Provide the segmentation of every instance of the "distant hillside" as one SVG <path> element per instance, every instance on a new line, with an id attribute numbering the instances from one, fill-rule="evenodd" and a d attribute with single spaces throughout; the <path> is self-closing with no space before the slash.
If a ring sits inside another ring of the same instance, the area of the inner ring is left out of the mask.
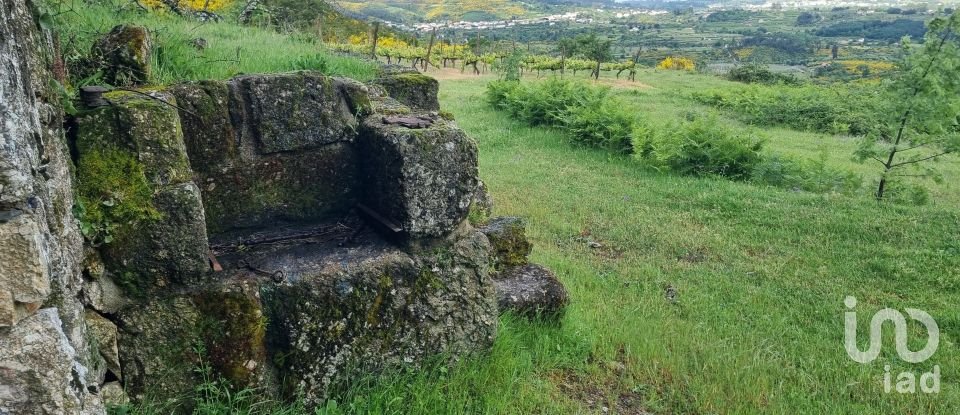
<path id="1" fill-rule="evenodd" d="M 292 27 L 304 31 L 321 33 L 325 41 L 332 42 L 344 42 L 351 36 L 368 34 L 371 29 L 370 23 L 364 19 L 370 15 L 359 13 L 334 2 L 319 0 L 263 0 L 263 17 L 278 26 Z M 388 28 L 383 28 L 383 33 L 388 33 L 401 38 L 405 35 Z"/>
<path id="2" fill-rule="evenodd" d="M 527 17 L 533 14 L 550 10 L 555 8 L 548 3 L 562 3 L 562 1 L 531 1 L 501 0 L 373 0 L 369 1 L 349 0 L 336 1 L 342 7 L 351 12 L 394 22 L 410 23 L 428 21 L 460 20 L 469 21 L 495 20 Z"/>

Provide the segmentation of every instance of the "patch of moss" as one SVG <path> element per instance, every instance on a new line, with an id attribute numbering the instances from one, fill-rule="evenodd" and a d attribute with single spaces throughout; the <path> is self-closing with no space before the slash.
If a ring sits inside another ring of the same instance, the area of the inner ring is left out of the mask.
<path id="1" fill-rule="evenodd" d="M 95 245 L 111 242 L 123 233 L 132 231 L 142 222 L 162 219 L 162 214 L 154 207 L 152 199 L 153 190 L 145 174 L 144 167 L 131 152 L 112 146 L 103 146 L 84 151 L 77 161 L 77 195 L 76 214 L 81 225 L 81 232 Z"/>
<path id="2" fill-rule="evenodd" d="M 408 72 L 410 73 L 402 73 L 391 76 L 398 81 L 408 86 L 428 86 L 436 82 L 435 79 L 420 73 Z"/>
<path id="3" fill-rule="evenodd" d="M 207 292 L 195 297 L 195 301 L 204 321 L 201 324 L 207 355 L 214 369 L 235 387 L 240 388 L 250 385 L 255 379 L 256 366 L 250 366 L 248 362 L 262 363 L 265 359 L 266 353 L 264 345 L 267 323 L 259 302 L 250 296 L 235 292 Z"/>

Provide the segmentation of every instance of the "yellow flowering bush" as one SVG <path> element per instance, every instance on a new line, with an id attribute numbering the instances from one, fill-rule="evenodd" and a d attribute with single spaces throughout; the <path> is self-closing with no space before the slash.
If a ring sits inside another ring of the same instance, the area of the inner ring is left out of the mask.
<path id="1" fill-rule="evenodd" d="M 233 0 L 178 0 L 178 5 L 181 9 L 185 9 L 199 11 L 207 11 L 214 12 L 225 8 L 233 3 Z M 161 0 L 141 0 L 141 3 L 146 7 L 156 10 L 165 10 L 169 7 Z"/>
<path id="2" fill-rule="evenodd" d="M 673 57 L 671 56 L 661 61 L 657 66 L 658 69 L 680 70 L 684 70 L 691 71 L 695 70 L 695 63 L 692 59 L 683 57 Z"/>

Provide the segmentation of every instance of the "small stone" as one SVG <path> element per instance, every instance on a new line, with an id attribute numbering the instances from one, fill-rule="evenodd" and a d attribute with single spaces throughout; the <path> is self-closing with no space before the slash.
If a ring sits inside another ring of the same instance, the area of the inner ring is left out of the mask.
<path id="1" fill-rule="evenodd" d="M 532 245 L 528 240 L 525 233 L 526 223 L 522 218 L 514 217 L 498 217 L 493 219 L 484 227 L 480 229 L 488 238 L 493 248 L 496 269 L 501 271 L 508 268 L 526 265 L 528 261 L 528 256 L 532 249 Z"/>
<path id="2" fill-rule="evenodd" d="M 544 318 L 550 320 L 559 320 L 569 302 L 569 298 L 566 290 L 552 272 L 541 266 L 533 264 L 512 268 L 502 273 L 495 282 L 499 307 L 501 312 L 509 310 L 531 318 Z"/>
<path id="3" fill-rule="evenodd" d="M 116 381 L 105 383 L 101 388 L 100 394 L 104 404 L 108 406 L 123 406 L 129 404 L 130 400 L 120 383 Z"/>
<path id="4" fill-rule="evenodd" d="M 91 337 L 96 341 L 100 355 L 106 363 L 107 367 L 117 378 L 122 379 L 122 375 L 117 341 L 118 336 L 117 326 L 112 322 L 101 315 L 93 311 L 87 310 L 84 316 L 88 331 Z"/>
<path id="5" fill-rule="evenodd" d="M 100 278 L 92 281 L 84 281 L 83 288 L 81 292 L 84 304 L 101 313 L 108 314 L 116 314 L 128 301 L 123 297 L 123 293 L 111 277 L 105 276 Z"/>

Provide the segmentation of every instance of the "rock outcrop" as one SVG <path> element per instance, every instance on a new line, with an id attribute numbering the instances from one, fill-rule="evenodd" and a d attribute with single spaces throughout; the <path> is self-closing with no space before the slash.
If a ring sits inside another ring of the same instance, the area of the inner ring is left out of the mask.
<path id="1" fill-rule="evenodd" d="M 0 413 L 33 414 L 97 414 L 105 412 L 97 392 L 100 381 L 89 368 L 100 365 L 100 357 L 89 344 L 83 306 L 78 297 L 83 283 L 80 268 L 83 253 L 83 240 L 72 212 L 74 195 L 71 183 L 70 159 L 64 135 L 60 98 L 52 84 L 54 78 L 47 64 L 51 60 L 50 34 L 40 30 L 34 16 L 39 15 L 32 2 L 21 0 L 3 0 L 0 4 L 0 114 L 4 115 L 0 127 Z"/>
<path id="2" fill-rule="evenodd" d="M 79 195 L 96 252 L 88 253 L 86 297 L 92 310 L 89 319 L 101 343 L 101 370 L 120 380 L 132 399 L 183 399 L 207 373 L 226 379 L 234 387 L 255 386 L 270 393 L 298 394 L 312 404 L 323 402 L 331 387 L 357 371 L 416 364 L 433 355 L 460 356 L 488 349 L 496 335 L 497 311 L 488 238 L 470 226 L 467 217 L 477 187 L 477 147 L 452 121 L 406 106 L 377 89 L 308 71 L 268 75 L 247 75 L 230 80 L 184 83 L 166 89 L 106 93 L 107 106 L 82 109 L 73 121 Z M 98 318 L 106 314 L 115 320 L 116 340 Z M 411 125 L 392 121 L 398 114 L 417 121 Z"/>

